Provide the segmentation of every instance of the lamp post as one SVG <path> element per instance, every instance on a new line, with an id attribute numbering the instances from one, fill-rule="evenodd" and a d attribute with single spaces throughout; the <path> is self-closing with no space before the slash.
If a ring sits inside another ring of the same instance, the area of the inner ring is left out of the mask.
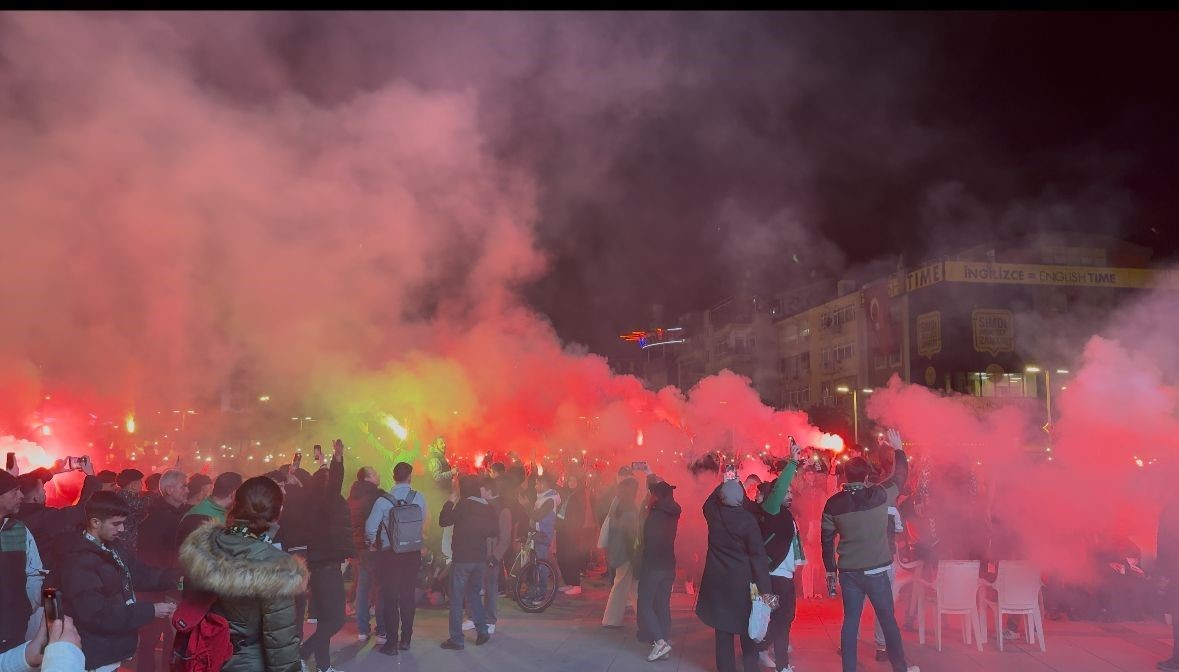
<path id="1" fill-rule="evenodd" d="M 853 416 L 854 438 L 855 443 L 859 446 L 859 426 L 858 397 L 857 390 L 846 385 L 841 385 L 836 387 L 836 392 L 842 394 L 851 394 L 853 403 Z M 872 394 L 874 390 L 870 388 L 865 388 L 861 391 L 866 394 Z"/>
<path id="2" fill-rule="evenodd" d="M 315 422 L 314 418 L 308 417 L 292 417 L 291 420 L 299 422 L 299 429 L 302 433 L 305 422 Z"/>

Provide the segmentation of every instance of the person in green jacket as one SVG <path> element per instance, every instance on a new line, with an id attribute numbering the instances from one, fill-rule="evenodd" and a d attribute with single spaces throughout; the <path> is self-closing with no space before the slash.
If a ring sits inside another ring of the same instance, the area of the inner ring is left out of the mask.
<path id="1" fill-rule="evenodd" d="M 243 482 L 223 525 L 211 520 L 188 536 L 181 547 L 180 560 L 185 578 L 185 589 L 212 592 L 218 597 L 214 607 L 229 623 L 234 654 L 222 672 L 300 672 L 301 627 L 295 616 L 295 598 L 307 590 L 308 572 L 303 561 L 276 548 L 270 538 L 282 508 L 283 492 L 274 481 L 265 477 L 256 477 Z"/>

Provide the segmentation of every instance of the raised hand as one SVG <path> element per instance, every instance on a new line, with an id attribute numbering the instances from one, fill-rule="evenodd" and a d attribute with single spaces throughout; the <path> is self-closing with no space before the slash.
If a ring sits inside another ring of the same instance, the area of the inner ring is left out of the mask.
<path id="1" fill-rule="evenodd" d="M 889 428 L 886 433 L 887 443 L 895 450 L 903 450 L 903 443 L 899 431 L 894 428 Z"/>

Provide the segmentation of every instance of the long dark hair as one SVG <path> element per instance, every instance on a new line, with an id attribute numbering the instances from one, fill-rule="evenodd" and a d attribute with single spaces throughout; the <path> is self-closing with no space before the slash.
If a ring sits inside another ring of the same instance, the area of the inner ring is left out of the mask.
<path id="1" fill-rule="evenodd" d="M 630 511 L 634 511 L 638 508 L 636 503 L 638 488 L 638 482 L 633 478 L 626 478 L 619 483 L 616 493 L 617 499 L 617 505 L 614 514 L 618 516 Z"/>
<path id="2" fill-rule="evenodd" d="M 282 490 L 270 477 L 258 476 L 247 480 L 239 486 L 235 493 L 233 502 L 227 514 L 227 523 L 229 527 L 244 526 L 250 533 L 259 534 L 266 532 L 279 517 L 282 509 L 284 498 Z"/>

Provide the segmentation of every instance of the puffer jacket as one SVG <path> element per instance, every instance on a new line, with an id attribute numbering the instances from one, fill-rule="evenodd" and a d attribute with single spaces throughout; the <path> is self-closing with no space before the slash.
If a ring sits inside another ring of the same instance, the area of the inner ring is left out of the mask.
<path id="1" fill-rule="evenodd" d="M 301 634 L 295 615 L 295 598 L 306 591 L 308 574 L 303 561 L 279 550 L 265 541 L 229 532 L 223 525 L 208 523 L 189 536 L 181 547 L 180 559 L 187 587 L 216 593 L 219 599 L 212 609 L 227 619 L 235 649 L 233 656 L 222 672 L 299 672 L 300 666 L 299 653 Z"/>

